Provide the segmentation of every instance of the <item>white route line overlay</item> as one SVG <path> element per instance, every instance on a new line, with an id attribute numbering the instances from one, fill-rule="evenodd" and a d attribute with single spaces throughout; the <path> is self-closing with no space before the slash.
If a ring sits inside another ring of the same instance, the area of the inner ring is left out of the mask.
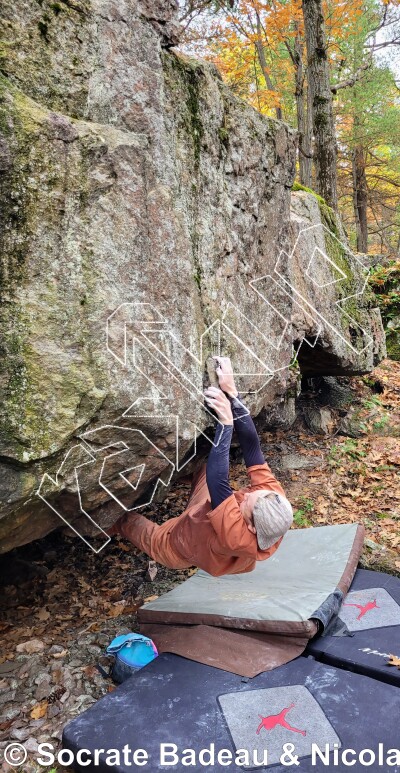
<path id="1" fill-rule="evenodd" d="M 215 445 L 200 426 L 193 422 L 193 453 L 181 466 L 179 460 L 179 430 L 182 419 L 179 413 L 144 411 L 139 406 L 146 400 L 163 408 L 161 404 L 165 400 L 165 409 L 171 401 L 161 393 L 158 386 L 137 362 L 138 349 L 144 350 L 168 375 L 170 379 L 186 391 L 193 400 L 215 420 L 214 416 L 202 402 L 202 391 L 167 355 L 147 334 L 163 332 L 180 348 L 195 366 L 202 370 L 206 352 L 205 339 L 216 339 L 213 352 L 221 354 L 221 329 L 235 339 L 240 347 L 246 351 L 260 367 L 260 372 L 235 372 L 234 376 L 264 376 L 265 380 L 253 394 L 259 393 L 279 371 L 285 370 L 289 365 L 296 362 L 301 345 L 305 342 L 309 347 L 314 348 L 320 336 L 324 324 L 354 352 L 360 354 L 373 344 L 373 338 L 346 311 L 342 311 L 354 328 L 360 330 L 366 345 L 358 351 L 329 320 L 290 282 L 278 266 L 284 257 L 288 262 L 293 258 L 305 233 L 314 229 L 321 229 L 330 235 L 347 254 L 349 249 L 326 227 L 322 224 L 308 226 L 300 230 L 290 255 L 283 250 L 279 253 L 274 269 L 277 279 L 269 273 L 249 282 L 249 286 L 278 317 L 283 325 L 283 331 L 277 343 L 265 336 L 259 328 L 235 305 L 230 301 L 223 315 L 206 328 L 200 338 L 200 352 L 198 357 L 180 342 L 174 334 L 166 329 L 167 321 L 150 302 L 128 302 L 120 304 L 106 320 L 106 349 L 120 365 L 127 368 L 128 340 L 127 326 L 134 324 L 141 326 L 140 337 L 133 335 L 132 350 L 134 366 L 158 392 L 158 398 L 137 398 L 121 416 L 154 419 L 161 418 L 175 420 L 175 462 L 171 461 L 141 430 L 132 430 L 140 433 L 154 450 L 163 457 L 170 468 L 170 474 L 166 482 L 158 475 L 148 502 L 128 508 L 102 479 L 108 460 L 116 455 L 129 452 L 129 446 L 123 441 L 118 442 L 123 448 L 108 455 L 103 460 L 97 483 L 118 505 L 124 513 L 151 503 L 159 485 L 168 486 L 174 471 L 179 471 L 195 457 L 197 452 L 197 431 Z M 104 425 L 80 436 L 83 442 L 72 447 L 65 456 L 54 478 L 45 473 L 36 493 L 50 508 L 53 512 L 77 534 L 93 552 L 98 553 L 109 543 L 111 539 L 83 508 L 78 469 L 97 461 L 96 454 L 107 449 L 108 445 L 94 450 L 86 440 L 87 436 L 111 427 L 125 431 L 130 428 L 113 425 Z M 291 322 L 265 296 L 257 285 L 268 279 L 269 284 L 295 304 L 312 320 L 317 329 L 312 343 L 307 337 L 301 340 L 293 357 L 288 363 L 278 368 L 260 358 L 255 350 L 243 341 L 231 326 L 224 321 L 232 310 L 260 337 L 276 352 L 283 348 Z M 74 449 L 78 449 L 90 457 L 87 461 L 74 467 L 74 471 L 80 511 L 105 538 L 102 546 L 96 547 L 75 528 L 68 518 L 59 511 L 42 492 L 48 483 L 57 490 L 62 471 L 69 456 Z M 304 273 L 312 283 L 321 288 L 348 279 L 343 270 L 319 246 L 315 246 Z M 319 284 L 311 274 L 311 267 L 317 253 L 337 272 L 338 276 L 323 285 Z M 145 463 L 129 465 L 117 474 L 135 491 L 138 487 L 146 467 Z M 122 340 L 123 356 L 119 356 L 111 342 L 112 325 L 115 321 L 120 322 L 121 313 L 123 318 Z M 365 273 L 365 279 L 359 291 L 337 301 L 334 305 L 341 306 L 348 300 L 360 296 L 364 293 L 370 270 L 352 253 L 354 259 Z M 138 469 L 137 483 L 132 483 L 125 475 Z"/>

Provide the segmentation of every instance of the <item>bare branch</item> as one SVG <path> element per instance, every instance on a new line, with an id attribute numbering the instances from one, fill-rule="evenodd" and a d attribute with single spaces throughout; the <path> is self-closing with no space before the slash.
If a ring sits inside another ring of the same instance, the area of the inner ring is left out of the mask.
<path id="1" fill-rule="evenodd" d="M 372 63 L 372 58 L 369 61 L 360 66 L 356 72 L 350 77 L 331 86 L 331 90 L 333 94 L 336 94 L 338 90 L 352 86 L 361 79 L 365 71 L 370 68 Z"/>

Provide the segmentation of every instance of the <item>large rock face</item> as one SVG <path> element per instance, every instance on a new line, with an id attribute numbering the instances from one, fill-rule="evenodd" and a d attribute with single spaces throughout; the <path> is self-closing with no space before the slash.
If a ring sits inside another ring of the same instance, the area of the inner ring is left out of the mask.
<path id="1" fill-rule="evenodd" d="M 5 4 L 5 39 L 1 48 L 0 157 L 2 228 L 1 384 L 0 549 L 4 551 L 47 533 L 65 520 L 80 533 L 95 534 L 94 522 L 107 527 L 126 509 L 157 495 L 194 452 L 192 444 L 199 434 L 212 438 L 213 419 L 202 406 L 201 393 L 207 374 L 206 356 L 219 350 L 232 356 L 242 391 L 255 391 L 248 401 L 256 414 L 264 407 L 270 424 L 290 420 L 296 367 L 289 367 L 293 350 L 305 338 L 316 346 L 303 345 L 298 358 L 305 372 L 344 373 L 366 372 L 383 352 L 382 326 L 368 296 L 339 308 L 336 301 L 363 288 L 363 270 L 323 225 L 336 232 L 331 213 L 322 211 L 312 194 L 293 193 L 293 214 L 290 220 L 290 191 L 294 174 L 294 132 L 285 125 L 262 117 L 231 95 L 212 66 L 186 59 L 168 50 L 178 40 L 174 2 L 93 0 L 33 3 L 19 0 Z"/>

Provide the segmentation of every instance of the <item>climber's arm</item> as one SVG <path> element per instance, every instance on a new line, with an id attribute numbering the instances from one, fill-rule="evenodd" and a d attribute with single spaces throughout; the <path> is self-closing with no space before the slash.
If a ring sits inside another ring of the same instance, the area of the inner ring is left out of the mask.
<path id="1" fill-rule="evenodd" d="M 248 467 L 265 463 L 265 459 L 261 449 L 260 443 L 257 431 L 249 411 L 242 401 L 235 384 L 233 371 L 230 358 L 218 356 L 214 358 L 218 364 L 216 371 L 218 378 L 220 387 L 230 399 L 235 428 L 247 468 Z"/>
<path id="2" fill-rule="evenodd" d="M 205 399 L 207 403 L 216 413 L 220 422 L 217 426 L 215 435 L 214 444 L 209 454 L 206 469 L 206 475 L 207 485 L 210 493 L 212 510 L 220 504 L 233 493 L 229 483 L 229 453 L 233 430 L 233 419 L 231 407 L 229 400 L 223 392 L 215 387 L 211 387 L 205 390 Z"/>
<path id="3" fill-rule="evenodd" d="M 234 419 L 234 425 L 239 441 L 249 476 L 251 480 L 251 490 L 264 490 L 269 489 L 284 494 L 284 490 L 275 477 L 266 461 L 260 445 L 258 434 L 253 421 L 249 413 L 245 413 L 246 409 L 239 395 L 231 400 L 232 412 Z"/>
<path id="4" fill-rule="evenodd" d="M 218 363 L 216 371 L 221 389 L 228 395 L 231 405 L 235 428 L 251 482 L 251 490 L 268 489 L 284 494 L 283 489 L 275 477 L 266 461 L 262 451 L 257 431 L 248 409 L 244 404 L 239 394 L 235 384 L 231 362 L 229 358 L 215 357 Z"/>
<path id="5" fill-rule="evenodd" d="M 206 479 L 211 501 L 211 506 L 213 510 L 233 493 L 232 489 L 229 483 L 229 453 L 233 430 L 233 426 L 219 425 L 217 427 L 213 446 L 208 457 L 206 469 Z"/>
<path id="6" fill-rule="evenodd" d="M 237 392 L 237 395 L 231 398 L 231 405 L 234 421 L 234 425 L 243 455 L 245 463 L 247 468 L 265 463 L 265 458 L 262 451 L 258 434 L 252 418 L 247 408 L 242 401 L 240 396 Z"/>

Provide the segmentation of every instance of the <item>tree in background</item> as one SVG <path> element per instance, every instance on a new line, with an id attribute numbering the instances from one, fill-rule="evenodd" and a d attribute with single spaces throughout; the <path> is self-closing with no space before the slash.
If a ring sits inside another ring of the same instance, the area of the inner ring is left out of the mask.
<path id="1" fill-rule="evenodd" d="M 295 77 L 295 92 L 298 139 L 298 150 L 299 172 L 300 183 L 307 187 L 311 187 L 312 183 L 312 140 L 313 136 L 312 125 L 312 117 L 311 92 L 307 85 L 304 49 L 304 40 L 302 19 L 296 18 L 293 23 L 295 33 L 294 38 L 286 37 L 285 44 L 293 65 Z"/>
<path id="2" fill-rule="evenodd" d="M 198 16 L 186 28 L 185 49 L 198 56 L 214 61 L 235 93 L 249 102 L 262 113 L 282 118 L 292 123 L 295 118 L 293 114 L 294 102 L 292 65 L 286 42 L 294 38 L 301 18 L 300 0 L 293 0 L 275 5 L 263 0 L 236 0 L 233 8 L 222 0 L 209 3 L 204 0 L 201 11 L 197 6 Z M 187 12 L 181 17 L 186 19 Z"/>
<path id="3" fill-rule="evenodd" d="M 389 260 L 385 266 L 380 264 L 374 267 L 369 278 L 371 286 L 376 294 L 381 312 L 382 318 L 386 333 L 386 339 L 388 355 L 394 359 L 400 360 L 400 260 Z"/>
<path id="4" fill-rule="evenodd" d="M 333 206 L 339 205 L 352 245 L 358 250 L 395 254 L 400 248 L 400 212 L 399 208 L 400 172 L 399 148 L 400 104 L 399 90 L 393 74 L 381 57 L 385 51 L 392 53 L 400 48 L 400 18 L 398 0 L 302 0 L 255 0 L 189 0 L 193 5 L 183 5 L 183 15 L 186 26 L 186 50 L 215 62 L 234 92 L 262 113 L 281 117 L 299 130 L 298 172 L 300 183 L 316 190 Z"/>
<path id="5" fill-rule="evenodd" d="M 336 104 L 338 138 L 341 149 L 339 169 L 339 184 L 341 200 L 341 211 L 353 244 L 359 252 L 376 252 L 394 254 L 400 250 L 400 213 L 399 202 L 400 180 L 400 108 L 399 91 L 392 73 L 384 63 L 377 64 L 372 53 L 378 44 L 371 38 L 373 33 L 382 23 L 379 6 L 373 1 L 364 7 L 364 13 L 353 21 L 351 35 L 340 41 L 345 76 Z M 388 38 L 385 45 L 389 45 L 392 38 Z"/>
<path id="6" fill-rule="evenodd" d="M 314 150 L 313 155 L 315 170 L 316 187 L 318 192 L 330 206 L 337 210 L 338 206 L 337 181 L 337 147 L 332 94 L 331 90 L 327 42 L 322 4 L 322 0 L 302 0 L 307 56 L 307 75 L 314 141 Z"/>
<path id="7" fill-rule="evenodd" d="M 343 147 L 340 168 L 341 211 L 353 244 L 358 251 L 366 253 L 370 250 L 374 252 L 396 254 L 400 246 L 400 210 L 399 203 L 400 181 L 400 110 L 396 103 L 398 98 L 391 73 L 386 69 L 371 67 L 362 82 L 343 93 L 340 107 L 342 119 L 339 128 L 339 139 Z M 352 211 L 349 206 L 351 201 Z"/>

